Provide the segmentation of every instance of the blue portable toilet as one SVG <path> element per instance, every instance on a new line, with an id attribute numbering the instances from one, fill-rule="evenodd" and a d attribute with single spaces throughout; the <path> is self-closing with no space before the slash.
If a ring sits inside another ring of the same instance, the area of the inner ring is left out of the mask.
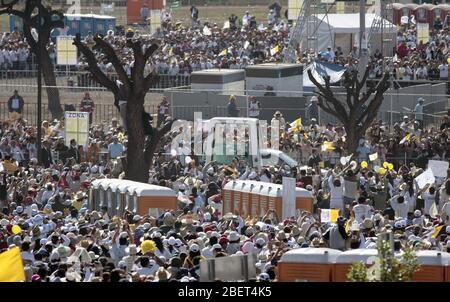
<path id="1" fill-rule="evenodd" d="M 95 31 L 94 28 L 94 19 L 92 14 L 83 14 L 85 15 L 81 15 L 80 22 L 80 33 L 82 37 L 86 37 L 90 31 L 93 35 Z"/>
<path id="2" fill-rule="evenodd" d="M 69 30 L 68 31 L 68 35 L 70 35 L 74 36 L 79 33 L 81 34 L 81 25 L 80 27 L 81 19 L 82 14 L 65 14 L 65 25 L 68 26 Z"/>
<path id="3" fill-rule="evenodd" d="M 94 15 L 94 35 L 98 33 L 98 34 L 102 35 L 106 35 L 108 31 L 110 29 L 114 31 L 115 29 L 115 17 L 99 15 Z"/>
<path id="4" fill-rule="evenodd" d="M 19 31 L 23 31 L 23 22 L 21 18 L 10 14 L 9 19 L 10 32 L 13 32 L 15 27 L 17 27 Z"/>

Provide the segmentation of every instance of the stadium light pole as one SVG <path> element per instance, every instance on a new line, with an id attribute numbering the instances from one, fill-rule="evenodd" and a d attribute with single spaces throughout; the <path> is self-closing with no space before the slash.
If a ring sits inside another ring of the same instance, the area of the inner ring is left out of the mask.
<path id="1" fill-rule="evenodd" d="M 42 161 L 41 160 L 42 134 L 42 130 L 41 126 L 42 122 L 42 86 L 41 53 L 42 49 L 41 32 L 41 0 L 38 0 L 38 17 L 37 32 L 38 34 L 37 49 L 37 104 L 37 148 L 38 162 Z"/>

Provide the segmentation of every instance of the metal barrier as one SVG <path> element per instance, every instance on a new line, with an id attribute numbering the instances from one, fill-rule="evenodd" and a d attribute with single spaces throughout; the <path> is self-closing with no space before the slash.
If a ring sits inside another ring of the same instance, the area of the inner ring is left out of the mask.
<path id="1" fill-rule="evenodd" d="M 17 89 L 22 92 L 32 92 L 37 91 L 37 71 L 33 70 L 0 70 L 0 86 L 12 87 L 13 89 Z M 65 71 L 55 70 L 56 80 L 56 85 L 60 87 L 70 88 L 71 87 L 80 87 L 88 89 L 93 88 L 105 90 L 101 85 L 97 83 L 89 72 L 85 71 Z M 159 81 L 152 86 L 151 89 L 164 89 L 190 85 L 190 75 L 178 74 L 179 75 L 159 74 Z M 118 78 L 116 73 L 107 73 L 107 75 L 110 79 L 115 80 Z"/>

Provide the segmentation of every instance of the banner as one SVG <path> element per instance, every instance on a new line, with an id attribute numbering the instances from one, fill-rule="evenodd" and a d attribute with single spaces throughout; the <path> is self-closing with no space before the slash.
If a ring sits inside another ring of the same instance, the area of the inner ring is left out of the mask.
<path id="1" fill-rule="evenodd" d="M 89 128 L 89 113 L 85 112 L 65 111 L 65 142 L 68 147 L 70 144 L 70 140 L 75 139 L 78 145 L 87 146 L 88 142 Z"/>
<path id="2" fill-rule="evenodd" d="M 417 41 L 419 44 L 421 40 L 422 41 L 424 45 L 425 44 L 429 42 L 429 24 L 427 23 L 417 23 Z"/>
<path id="3" fill-rule="evenodd" d="M 282 218 L 283 220 L 287 218 L 295 216 L 296 200 L 296 180 L 295 178 L 283 177 L 282 180 L 282 186 L 283 190 L 282 195 Z"/>
<path id="4" fill-rule="evenodd" d="M 435 177 L 441 177 L 445 178 L 447 175 L 447 171 L 449 167 L 449 162 L 447 161 L 441 161 L 433 160 L 429 160 L 428 165 L 428 169 L 431 169 Z"/>
<path id="5" fill-rule="evenodd" d="M 299 13 L 300 13 L 303 2 L 303 0 L 289 0 L 288 3 L 288 20 L 297 20 Z"/>
<path id="6" fill-rule="evenodd" d="M 58 36 L 56 41 L 57 45 L 56 44 L 57 56 L 57 65 L 77 65 L 78 62 L 77 57 L 77 49 L 75 45 L 73 45 L 73 41 L 74 37 L 72 36 Z"/>
<path id="7" fill-rule="evenodd" d="M 428 169 L 417 177 L 415 179 L 416 182 L 419 188 L 419 189 L 423 189 L 427 184 L 434 184 L 435 180 L 435 178 L 433 172 L 429 167 Z"/>

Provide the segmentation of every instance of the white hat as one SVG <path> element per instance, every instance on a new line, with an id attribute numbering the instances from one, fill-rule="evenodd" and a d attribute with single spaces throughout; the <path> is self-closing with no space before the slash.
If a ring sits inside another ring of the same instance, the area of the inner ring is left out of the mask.
<path id="1" fill-rule="evenodd" d="M 180 184 L 179 186 L 179 190 L 186 190 L 187 189 L 185 185 L 184 184 Z"/>
<path id="2" fill-rule="evenodd" d="M 189 250 L 193 252 L 197 252 L 199 251 L 199 247 L 198 245 L 194 243 L 195 244 L 192 244 L 189 248 Z"/>
<path id="3" fill-rule="evenodd" d="M 265 242 L 264 238 L 260 237 L 254 242 L 257 244 L 262 246 L 265 245 L 266 242 Z"/>
<path id="4" fill-rule="evenodd" d="M 19 215 L 20 214 L 23 212 L 23 207 L 21 206 L 17 206 L 16 211 Z"/>
<path id="5" fill-rule="evenodd" d="M 0 224 L 1 226 L 6 227 L 9 223 L 10 222 L 6 219 L 2 219 L 0 222 Z"/>
<path id="6" fill-rule="evenodd" d="M 220 238 L 220 234 L 216 231 L 215 231 L 211 233 L 210 237 L 213 237 Z"/>
<path id="7" fill-rule="evenodd" d="M 262 273 L 258 275 L 258 280 L 266 281 L 270 281 L 270 276 L 266 273 Z"/>
<path id="8" fill-rule="evenodd" d="M 168 244 L 172 246 L 175 245 L 176 241 L 177 240 L 173 237 L 170 237 L 168 240 Z"/>
<path id="9" fill-rule="evenodd" d="M 214 173 L 214 168 L 213 167 L 209 167 L 207 170 L 207 172 L 209 175 L 213 175 Z"/>
<path id="10" fill-rule="evenodd" d="M 204 219 L 207 221 L 210 221 L 211 219 L 211 214 L 208 212 L 207 211 L 204 215 Z"/>
<path id="11" fill-rule="evenodd" d="M 217 249 L 222 249 L 222 246 L 219 244 L 217 243 L 213 245 L 212 248 L 212 249 L 216 250 Z"/>
<path id="12" fill-rule="evenodd" d="M 240 238 L 239 234 L 235 231 L 231 231 L 228 236 L 228 240 L 231 241 L 236 241 L 240 239 Z"/>
<path id="13" fill-rule="evenodd" d="M 417 210 L 414 211 L 414 216 L 416 217 L 420 217 L 422 213 L 421 212 L 421 211 L 417 209 Z"/>
<path id="14" fill-rule="evenodd" d="M 250 178 L 251 180 L 256 178 L 257 174 L 255 171 L 252 171 L 248 176 L 249 180 Z"/>
<path id="15" fill-rule="evenodd" d="M 143 218 L 139 215 L 134 215 L 133 220 L 134 221 L 136 222 L 141 220 Z"/>
<path id="16" fill-rule="evenodd" d="M 151 228 L 151 224 L 147 222 L 148 223 L 145 223 L 141 226 L 145 229 L 143 230 L 147 230 Z"/>
<path id="17" fill-rule="evenodd" d="M 446 226 L 446 233 L 450 233 L 450 226 Z"/>

